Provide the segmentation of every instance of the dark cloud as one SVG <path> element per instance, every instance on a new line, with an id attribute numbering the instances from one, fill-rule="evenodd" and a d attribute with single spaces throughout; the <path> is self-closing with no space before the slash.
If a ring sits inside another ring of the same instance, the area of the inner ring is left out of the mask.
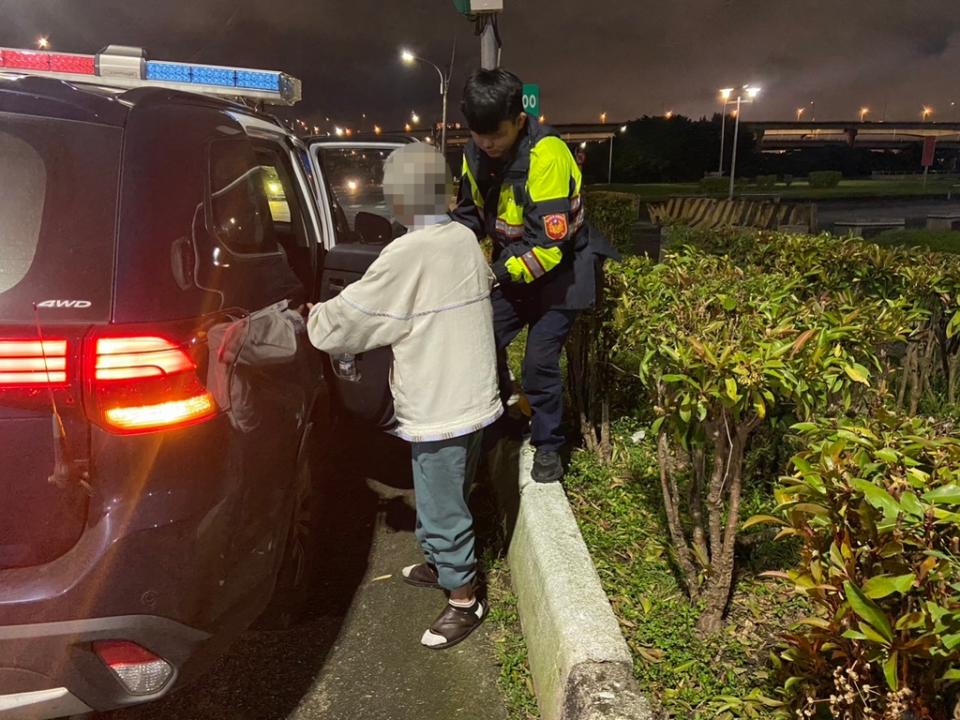
<path id="1" fill-rule="evenodd" d="M 950 100 L 958 99 L 954 75 L 960 64 L 960 18 L 953 0 L 597 0 L 505 0 L 503 63 L 529 81 L 541 83 L 544 109 L 551 121 L 589 121 L 605 110 L 612 120 L 670 111 L 696 116 L 714 111 L 717 88 L 754 81 L 764 85 L 763 98 L 746 114 L 768 118 L 793 118 L 796 107 L 814 102 L 817 117 L 853 117 L 860 106 L 870 106 L 876 119 L 885 111 L 887 119 L 915 118 L 926 103 L 947 120 Z M 141 45 L 155 58 L 282 69 L 304 80 L 304 102 L 296 111 L 313 122 L 328 115 L 342 123 L 359 123 L 361 113 L 385 126 L 399 127 L 413 109 L 428 119 L 439 114 L 438 81 L 432 68 L 406 68 L 397 61 L 398 47 L 408 45 L 440 65 L 448 60 L 454 36 L 459 46 L 450 109 L 454 118 L 464 76 L 479 63 L 479 44 L 468 21 L 456 13 L 450 0 L 125 0 L 0 0 L 0 46 L 29 46 L 38 34 L 49 34 L 57 49 L 90 53 L 109 43 Z"/>

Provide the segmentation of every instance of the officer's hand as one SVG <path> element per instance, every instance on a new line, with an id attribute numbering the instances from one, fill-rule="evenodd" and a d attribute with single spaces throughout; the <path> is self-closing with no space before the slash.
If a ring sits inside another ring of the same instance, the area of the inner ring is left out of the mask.
<path id="1" fill-rule="evenodd" d="M 513 283 L 513 281 L 511 276 L 505 265 L 505 260 L 500 259 L 491 266 L 498 285 L 505 286 Z"/>

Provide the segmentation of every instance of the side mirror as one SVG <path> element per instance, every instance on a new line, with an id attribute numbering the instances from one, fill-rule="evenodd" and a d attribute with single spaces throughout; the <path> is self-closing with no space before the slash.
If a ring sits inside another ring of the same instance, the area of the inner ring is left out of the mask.
<path id="1" fill-rule="evenodd" d="M 356 214 L 355 223 L 355 231 L 362 239 L 365 244 L 384 244 L 388 243 L 392 240 L 394 235 L 393 228 L 391 221 L 381 216 L 362 211 Z"/>

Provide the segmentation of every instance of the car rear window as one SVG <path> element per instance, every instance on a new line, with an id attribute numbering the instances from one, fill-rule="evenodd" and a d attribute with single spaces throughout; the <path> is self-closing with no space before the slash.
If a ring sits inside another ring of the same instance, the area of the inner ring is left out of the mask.
<path id="1" fill-rule="evenodd" d="M 0 296 L 0 322 L 31 322 L 34 318 L 33 304 L 38 305 L 43 322 L 81 322 L 108 319 L 110 310 L 121 129 L 81 122 L 0 113 Z"/>

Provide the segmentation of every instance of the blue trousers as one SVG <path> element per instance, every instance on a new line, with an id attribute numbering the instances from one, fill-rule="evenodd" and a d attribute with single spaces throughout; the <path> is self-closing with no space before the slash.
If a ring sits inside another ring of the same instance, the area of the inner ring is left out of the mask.
<path id="1" fill-rule="evenodd" d="M 499 288 L 495 288 L 492 295 L 500 392 L 505 405 L 511 393 L 511 384 L 507 359 L 507 348 L 525 326 L 529 329 L 522 367 L 522 388 L 532 408 L 531 433 L 531 444 L 538 449 L 558 451 L 566 441 L 561 431 L 563 409 L 563 384 L 560 366 L 560 357 L 566 340 L 579 311 L 572 310 L 542 309 L 534 299 L 519 300 L 505 297 Z"/>
<path id="2" fill-rule="evenodd" d="M 417 513 L 416 536 L 427 561 L 437 567 L 440 585 L 447 590 L 453 590 L 474 581 L 476 573 L 475 540 L 472 517 L 467 501 L 480 456 L 482 430 L 448 440 L 412 443 L 413 474 Z"/>

